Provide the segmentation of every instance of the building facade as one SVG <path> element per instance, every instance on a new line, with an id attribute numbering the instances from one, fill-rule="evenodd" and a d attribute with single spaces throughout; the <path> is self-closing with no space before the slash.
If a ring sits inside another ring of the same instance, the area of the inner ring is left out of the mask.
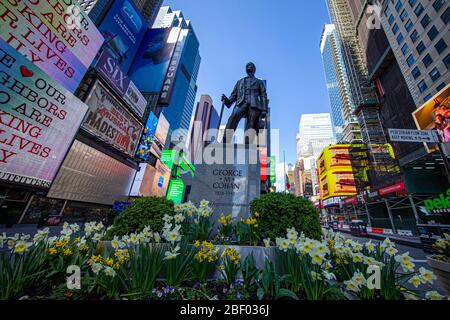
<path id="1" fill-rule="evenodd" d="M 191 161 L 195 164 L 203 158 L 202 153 L 206 145 L 214 141 L 217 135 L 219 115 L 214 106 L 212 98 L 208 95 L 201 95 L 200 99 L 197 106 L 190 132 L 189 149 L 189 156 Z M 215 133 L 210 129 L 216 129 Z"/>
<path id="2" fill-rule="evenodd" d="M 334 134 L 330 113 L 321 113 L 319 114 L 302 114 L 299 126 L 299 132 L 297 136 L 297 161 L 303 161 L 304 170 L 310 170 L 312 183 L 313 194 L 316 195 L 318 190 L 316 169 L 316 162 L 317 158 L 325 147 L 335 143 L 336 141 Z"/>
<path id="3" fill-rule="evenodd" d="M 96 25 L 100 24 L 106 14 L 114 2 L 114 0 L 77 0 L 80 6 L 89 16 Z M 152 25 L 161 6 L 164 0 L 132 0 L 145 19 L 150 25 Z"/>
<path id="4" fill-rule="evenodd" d="M 402 0 L 390 1 L 384 0 L 382 6 L 381 23 L 397 60 L 415 104 L 419 107 L 447 85 L 450 81 L 450 34 L 449 30 L 450 20 L 450 6 L 448 1 L 442 0 L 425 1 L 421 0 Z"/>
<path id="5" fill-rule="evenodd" d="M 326 81 L 330 102 L 332 120 L 336 136 L 337 142 L 345 142 L 356 143 L 361 141 L 360 131 L 359 133 L 357 119 L 354 113 L 355 109 L 350 92 L 347 74 L 343 59 L 339 42 L 334 25 L 328 23 L 324 28 L 321 40 L 320 47 L 325 74 Z"/>

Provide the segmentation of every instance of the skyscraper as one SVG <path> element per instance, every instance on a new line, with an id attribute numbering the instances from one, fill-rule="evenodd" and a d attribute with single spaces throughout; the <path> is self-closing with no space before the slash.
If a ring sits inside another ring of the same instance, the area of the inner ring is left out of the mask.
<path id="1" fill-rule="evenodd" d="M 339 142 L 347 142 L 354 143 L 359 142 L 360 136 L 357 129 L 358 125 L 356 117 L 354 114 L 355 108 L 352 100 L 347 75 L 339 42 L 334 25 L 328 23 L 324 28 L 321 40 L 320 47 L 325 73 L 327 88 L 329 95 L 331 110 L 332 123 L 336 134 L 336 140 Z"/>
<path id="2" fill-rule="evenodd" d="M 130 72 L 131 77 L 147 99 L 149 103 L 148 109 L 159 115 L 163 113 L 170 124 L 171 131 L 179 129 L 183 129 L 187 133 L 189 129 L 197 91 L 196 83 L 201 61 L 199 50 L 199 42 L 190 21 L 185 19 L 181 11 L 172 11 L 170 7 L 166 6 L 160 9 L 152 28 L 146 35 Z"/>
<path id="3" fill-rule="evenodd" d="M 449 30 L 450 22 L 450 9 L 449 2 L 444 0 L 425 1 L 399 0 L 394 2 L 390 1 L 383 1 L 381 22 L 399 65 L 415 103 L 419 107 L 447 85 L 450 81 L 450 34 Z"/>
<path id="4" fill-rule="evenodd" d="M 336 142 L 334 135 L 330 113 L 323 113 L 319 114 L 302 114 L 299 126 L 299 132 L 297 136 L 297 161 L 303 160 L 305 170 L 310 170 L 312 178 L 312 188 L 315 196 L 317 188 L 316 161 L 324 148 Z"/>
<path id="5" fill-rule="evenodd" d="M 213 129 L 218 130 L 218 122 L 219 118 L 218 113 L 214 107 L 212 98 L 208 95 L 202 95 L 199 102 L 197 104 L 195 115 L 193 119 L 193 124 L 191 129 L 189 145 L 189 154 L 191 162 L 196 162 L 196 159 L 202 160 L 201 154 L 205 146 L 213 139 L 217 137 L 218 132 L 214 133 L 208 130 Z"/>

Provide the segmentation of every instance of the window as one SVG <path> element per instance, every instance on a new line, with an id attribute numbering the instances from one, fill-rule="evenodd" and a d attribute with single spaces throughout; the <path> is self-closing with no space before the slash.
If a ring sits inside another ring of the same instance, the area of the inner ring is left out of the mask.
<path id="1" fill-rule="evenodd" d="M 428 25 L 429 25 L 430 21 L 430 16 L 429 18 L 428 14 L 425 14 L 421 21 L 421 24 L 425 30 Z"/>
<path id="2" fill-rule="evenodd" d="M 423 42 L 421 41 L 417 46 L 416 48 L 419 55 L 421 55 L 426 49 L 426 48 Z"/>
<path id="3" fill-rule="evenodd" d="M 405 43 L 401 49 L 401 50 L 403 54 L 403 55 L 407 55 L 406 54 L 409 50 L 409 46 Z"/>
<path id="4" fill-rule="evenodd" d="M 440 91 L 446 86 L 446 83 L 444 82 L 442 83 L 438 86 L 437 87 L 436 89 L 438 93 Z"/>
<path id="5" fill-rule="evenodd" d="M 448 7 L 441 16 L 441 18 L 444 23 L 444 24 L 448 24 L 448 23 L 450 20 L 450 7 Z"/>
<path id="6" fill-rule="evenodd" d="M 408 14 L 406 10 L 403 10 L 401 14 L 400 13 L 400 18 L 403 23 L 406 19 L 407 17 L 408 19 Z"/>
<path id="7" fill-rule="evenodd" d="M 418 67 L 415 67 L 412 71 L 412 73 L 411 71 L 413 77 L 415 78 L 413 79 L 416 79 L 421 76 L 421 73 Z"/>
<path id="8" fill-rule="evenodd" d="M 416 42 L 418 38 L 418 34 L 417 30 L 414 30 L 410 36 L 410 38 L 414 44 Z"/>
<path id="9" fill-rule="evenodd" d="M 389 4 L 384 11 L 385 16 L 388 17 L 391 11 L 390 6 L 389 8 Z"/>
<path id="10" fill-rule="evenodd" d="M 410 66 L 411 67 L 415 62 L 413 55 L 411 55 L 407 58 L 406 62 L 407 61 L 408 66 Z M 450 59 L 450 54 L 449 57 Z M 450 64 L 450 61 L 449 62 Z"/>
<path id="11" fill-rule="evenodd" d="M 428 32 L 427 34 L 430 40 L 433 41 L 436 37 L 438 35 L 438 31 L 434 25 Z"/>
<path id="12" fill-rule="evenodd" d="M 445 39 L 442 39 L 438 41 L 435 45 L 435 47 L 438 53 L 440 54 L 445 51 L 445 50 L 447 47 L 447 45 L 445 41 L 443 40 Z"/>
<path id="13" fill-rule="evenodd" d="M 415 3 L 416 5 L 416 0 L 410 0 L 408 1 L 410 6 L 413 7 L 414 7 Z"/>
<path id="14" fill-rule="evenodd" d="M 394 16 L 391 14 L 388 20 L 390 26 L 391 24 L 391 27 L 394 21 Z"/>
<path id="15" fill-rule="evenodd" d="M 429 101 L 432 97 L 432 96 L 433 95 L 429 94 L 424 98 L 423 102 L 425 103 Z"/>
<path id="16" fill-rule="evenodd" d="M 405 25 L 405 30 L 406 28 L 407 32 L 411 31 L 412 27 L 413 29 L 413 24 L 410 18 Z"/>
<path id="17" fill-rule="evenodd" d="M 403 6 L 402 2 L 400 1 L 402 0 L 398 0 L 395 6 L 396 11 L 399 12 Z"/>
<path id="18" fill-rule="evenodd" d="M 443 61 L 447 68 L 448 69 L 450 69 L 450 54 L 446 56 Z"/>
<path id="19" fill-rule="evenodd" d="M 429 54 L 427 54 L 422 60 L 422 61 L 425 66 L 425 67 L 429 67 L 433 62 L 433 60 Z"/>
<path id="20" fill-rule="evenodd" d="M 434 82 L 440 78 L 441 76 L 441 75 L 438 69 L 435 67 L 436 68 L 432 68 L 434 69 L 429 73 L 430 77 L 432 80 Z"/>
<path id="21" fill-rule="evenodd" d="M 425 81 L 426 80 L 423 80 L 419 82 L 418 86 L 420 93 L 423 93 L 426 89 L 427 91 L 428 87 Z"/>
<path id="22" fill-rule="evenodd" d="M 399 28 L 397 24 L 394 24 L 393 28 L 392 29 L 392 33 L 393 31 L 394 35 L 397 34 L 398 30 L 399 32 Z"/>
<path id="23" fill-rule="evenodd" d="M 398 41 L 396 42 L 400 45 L 404 40 L 404 38 L 402 34 L 402 33 L 399 33 L 396 40 Z"/>
<path id="24" fill-rule="evenodd" d="M 419 3 L 415 10 L 414 11 L 415 15 L 418 17 L 423 13 L 424 9 L 424 6 L 423 8 L 422 4 Z"/>
<path id="25" fill-rule="evenodd" d="M 444 3 L 444 0 L 435 0 L 433 4 L 433 6 L 437 13 L 440 9 L 441 9 Z"/>

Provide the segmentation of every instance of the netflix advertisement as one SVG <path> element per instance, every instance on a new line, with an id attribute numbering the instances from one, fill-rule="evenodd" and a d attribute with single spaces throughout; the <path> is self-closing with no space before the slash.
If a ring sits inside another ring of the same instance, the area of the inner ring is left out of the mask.
<path id="1" fill-rule="evenodd" d="M 0 3 L 0 37 L 68 90 L 74 92 L 104 41 L 103 37 L 94 24 L 80 8 L 75 0 L 35 0 L 31 1 L 3 0 Z"/>
<path id="2" fill-rule="evenodd" d="M 143 127 L 121 103 L 111 95 L 107 89 L 98 81 L 96 81 L 88 96 L 86 103 L 90 108 L 82 124 L 82 128 L 123 152 L 133 157 L 137 148 Z"/>
<path id="3" fill-rule="evenodd" d="M 71 144 L 85 114 L 88 107 L 68 91 L 52 80 L 45 73 L 30 62 L 0 38 L 0 180 L 38 187 L 49 188 L 52 181 Z"/>

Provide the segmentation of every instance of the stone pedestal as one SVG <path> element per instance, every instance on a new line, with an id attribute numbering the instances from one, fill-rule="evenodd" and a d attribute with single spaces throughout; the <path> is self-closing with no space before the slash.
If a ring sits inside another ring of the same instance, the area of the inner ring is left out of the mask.
<path id="1" fill-rule="evenodd" d="M 188 175 L 183 175 L 183 179 L 187 187 L 186 191 L 189 192 L 187 199 L 198 205 L 200 201 L 204 199 L 209 201 L 214 213 L 212 218 L 215 223 L 222 212 L 227 215 L 232 214 L 233 218 L 237 219 L 249 217 L 250 211 L 249 205 L 251 201 L 260 196 L 260 168 L 259 153 L 255 145 L 231 144 L 212 144 L 204 149 L 202 164 L 196 164 L 195 178 Z"/>

